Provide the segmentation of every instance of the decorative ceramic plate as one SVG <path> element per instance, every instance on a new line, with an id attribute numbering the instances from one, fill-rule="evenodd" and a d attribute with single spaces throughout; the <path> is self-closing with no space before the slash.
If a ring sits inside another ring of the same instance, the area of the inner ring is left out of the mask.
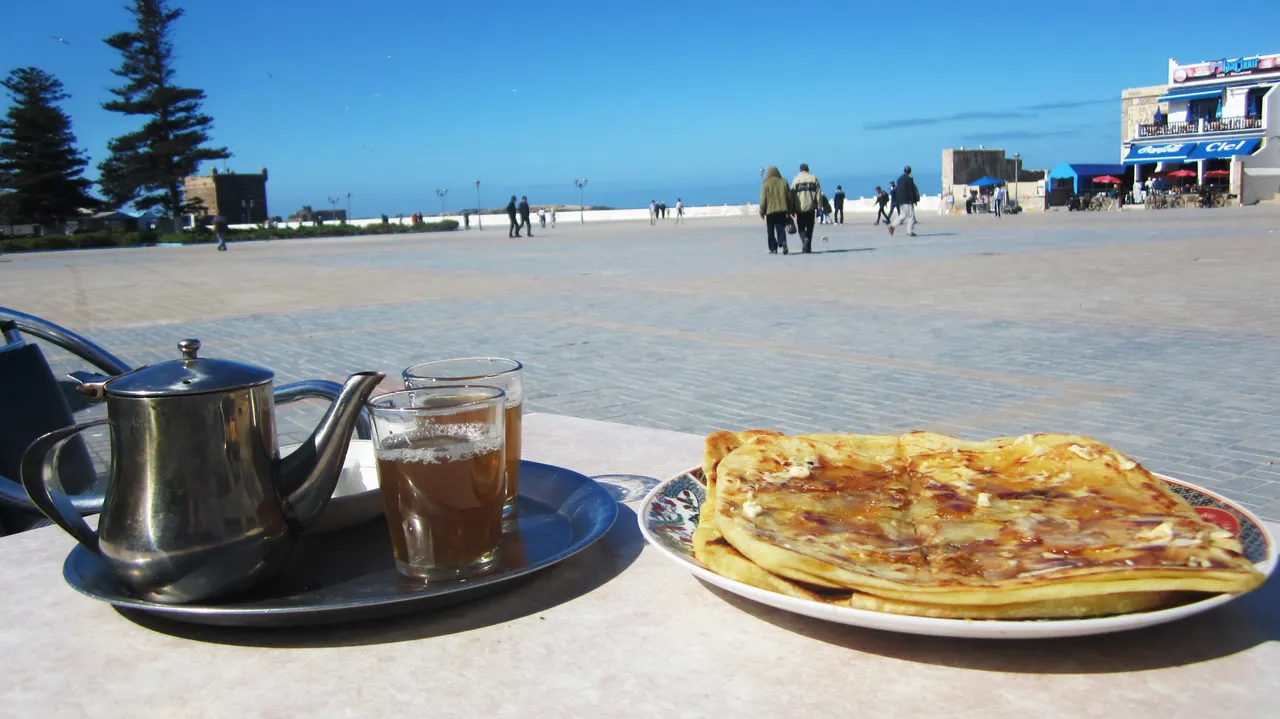
<path id="1" fill-rule="evenodd" d="M 642 535 L 664 556 L 705 581 L 736 594 L 773 607 L 832 622 L 905 633 L 974 638 L 1040 638 L 1078 636 L 1122 631 L 1160 624 L 1197 614 L 1231 601 L 1235 595 L 1214 595 L 1199 601 L 1158 610 L 1099 618 L 1038 620 L 988 620 L 942 619 L 892 614 L 825 604 L 775 593 L 726 578 L 708 569 L 694 557 L 692 537 L 706 493 L 701 469 L 693 469 L 657 485 L 643 501 L 638 516 Z M 1171 489 L 1191 504 L 1203 518 L 1238 535 L 1246 557 L 1268 576 L 1276 566 L 1276 546 L 1262 522 L 1246 510 L 1207 490 L 1161 475 L 1155 475 L 1169 484 Z"/>
<path id="2" fill-rule="evenodd" d="M 264 586 L 224 602 L 168 605 L 135 598 L 120 586 L 100 557 L 77 544 L 64 563 L 63 578 L 79 592 L 126 610 L 136 610 L 183 622 L 235 626 L 280 626 L 344 622 L 434 609 L 512 586 L 512 582 L 567 559 L 594 543 L 608 531 L 617 517 L 617 504 L 606 490 L 588 477 L 564 468 L 522 460 L 516 519 L 505 520 L 499 564 L 492 572 L 478 577 L 426 583 L 403 578 L 395 568 L 386 522 L 367 522 L 347 530 L 302 536 L 284 572 Z"/>

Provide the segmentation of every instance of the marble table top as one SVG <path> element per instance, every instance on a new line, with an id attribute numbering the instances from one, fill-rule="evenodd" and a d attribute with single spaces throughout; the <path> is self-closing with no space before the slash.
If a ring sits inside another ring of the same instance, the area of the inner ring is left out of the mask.
<path id="1" fill-rule="evenodd" d="M 827 623 L 768 608 L 703 584 L 644 545 L 632 503 L 622 506 L 617 522 L 601 543 L 506 592 L 433 613 L 339 626 L 267 630 L 229 629 L 157 621 L 138 624 L 103 604 L 76 594 L 61 578 L 61 564 L 75 541 L 55 527 L 0 539 L 0 574 L 5 581 L 0 607 L 0 662 L 6 680 L 0 692 L 0 713 L 21 716 L 352 716 L 509 717 L 834 716 L 856 712 L 872 717 L 1192 717 L 1274 716 L 1280 699 L 1280 583 L 1275 578 L 1248 596 L 1188 621 L 1107 636 L 1035 641 L 962 640 L 902 635 Z M 700 463 L 701 436 L 544 414 L 529 414 L 524 425 L 524 457 L 594 475 L 616 473 L 666 478 Z"/>

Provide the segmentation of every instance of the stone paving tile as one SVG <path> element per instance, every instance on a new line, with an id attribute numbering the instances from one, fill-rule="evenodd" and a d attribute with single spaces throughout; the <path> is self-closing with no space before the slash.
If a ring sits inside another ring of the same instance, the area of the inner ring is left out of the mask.
<path id="1" fill-rule="evenodd" d="M 277 383 L 375 369 L 394 374 L 412 362 L 447 356 L 492 354 L 518 357 L 527 365 L 526 411 L 552 412 L 693 432 L 764 426 L 788 432 L 831 431 L 898 432 L 925 426 L 976 438 L 1040 430 L 1093 434 L 1158 471 L 1187 478 L 1240 501 L 1272 520 L 1280 515 L 1280 386 L 1280 321 L 1256 289 L 1280 277 L 1280 252 L 1255 238 L 1275 227 L 1280 213 L 1242 212 L 1228 224 L 1202 214 L 1016 218 L 1042 231 L 1010 231 L 1018 225 L 925 218 L 921 228 L 936 235 L 894 244 L 869 227 L 834 228 L 830 249 L 877 248 L 800 258 L 786 266 L 757 251 L 756 225 L 746 222 L 692 223 L 678 234 L 649 232 L 647 226 L 572 227 L 529 245 L 467 238 L 415 244 L 376 240 L 285 243 L 217 259 L 274 267 L 295 307 L 265 302 L 250 315 L 228 316 L 193 309 L 181 320 L 105 322 L 77 326 L 131 363 L 155 362 L 174 357 L 178 338 L 199 337 L 206 355 L 257 363 L 277 371 Z M 839 272 L 875 272 L 899 294 L 928 297 L 931 281 L 917 269 L 940 261 L 967 267 L 984 254 L 1029 269 L 1081 247 L 1108 254 L 1105 277 L 1065 268 L 1061 287 L 1076 303 L 1050 315 L 1019 311 L 1011 277 L 975 275 L 963 288 L 951 287 L 947 306 L 909 306 L 840 285 Z M 153 265 L 157 278 L 203 256 L 135 253 L 68 253 L 30 260 L 15 290 L 14 305 L 60 307 L 40 290 L 73 265 L 126 276 L 125 255 Z M 451 294 L 426 296 L 368 287 L 345 304 L 307 287 L 309 267 L 335 272 L 347 267 L 405 277 L 452 278 Z M 1150 287 L 1118 280 L 1157 271 L 1168 283 L 1197 287 L 1191 307 L 1213 305 L 1215 325 L 1188 313 L 1185 324 L 1151 304 Z M 1251 260 L 1231 265 L 1238 282 L 1215 282 L 1209 264 L 1153 261 L 1165 252 L 1196 253 L 1197 246 Z M 323 411 L 323 403 L 308 401 L 279 410 L 280 444 L 301 441 Z M 246 292 L 229 269 L 207 269 L 209 281 L 225 282 L 226 293 Z M 1089 308 L 1103 295 L 1126 311 L 1102 322 Z M 160 291 L 160 287 L 120 288 L 122 302 Z M 76 367 L 64 352 L 46 349 L 59 372 Z M 486 278 L 471 295 L 458 282 Z M 63 322 L 94 313 L 69 308 Z"/>

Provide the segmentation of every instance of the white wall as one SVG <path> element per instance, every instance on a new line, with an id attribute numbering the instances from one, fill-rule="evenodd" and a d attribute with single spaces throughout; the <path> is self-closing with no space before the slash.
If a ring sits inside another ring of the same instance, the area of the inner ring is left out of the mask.
<path id="1" fill-rule="evenodd" d="M 1223 118 L 1234 117 L 1243 117 L 1246 113 L 1246 100 L 1250 88 L 1247 87 L 1243 88 L 1229 88 L 1226 93 L 1226 99 L 1222 111 Z"/>
<path id="2" fill-rule="evenodd" d="M 1239 157 L 1242 173 L 1238 199 L 1243 206 L 1280 197 L 1280 88 L 1273 88 L 1264 98 L 1262 110 L 1263 127 L 1266 128 L 1265 146 L 1252 155 Z"/>
<path id="3" fill-rule="evenodd" d="M 690 219 L 735 217 L 740 218 L 758 218 L 758 203 L 743 205 L 729 205 L 694 207 L 685 207 L 685 216 Z M 648 221 L 648 208 L 635 209 L 589 210 L 581 213 L 583 222 L 629 221 Z M 872 198 L 846 199 L 845 213 L 875 213 L 875 205 Z M 508 225 L 507 215 L 483 215 L 484 228 L 505 229 Z M 917 207 L 919 212 L 937 211 L 941 197 L 924 195 Z M 575 210 L 557 211 L 557 223 L 579 223 L 579 212 Z M 442 217 L 429 216 L 424 219 L 429 223 L 443 219 L 452 219 L 458 222 L 460 229 L 464 226 L 462 215 L 446 215 Z M 349 224 L 363 226 L 379 224 L 380 218 L 353 219 Z M 315 226 L 314 222 L 280 222 L 276 226 L 294 228 L 302 225 Z M 408 216 L 399 218 L 390 217 L 388 223 L 406 225 L 412 224 Z M 257 225 L 232 225 L 232 229 L 253 229 Z M 667 221 L 675 219 L 674 208 L 669 206 Z M 474 214 L 471 218 L 472 229 L 476 228 L 477 218 Z M 535 212 L 530 219 L 536 223 L 537 217 Z M 330 226 L 339 223 L 325 222 Z"/>

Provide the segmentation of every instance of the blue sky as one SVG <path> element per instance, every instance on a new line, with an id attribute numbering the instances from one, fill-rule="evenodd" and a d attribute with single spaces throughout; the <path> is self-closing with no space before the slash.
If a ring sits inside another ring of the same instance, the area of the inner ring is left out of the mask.
<path id="1" fill-rule="evenodd" d="M 755 190 L 759 167 L 777 163 L 788 176 L 805 160 L 824 178 L 887 176 L 907 163 L 935 175 L 943 147 L 987 145 L 1022 152 L 1027 167 L 1049 167 L 1063 161 L 1113 161 L 1118 153 L 1120 89 L 1163 82 L 1169 56 L 1186 62 L 1280 51 L 1268 22 L 1226 22 L 1200 4 L 1172 2 L 1151 13 L 1112 4 L 1073 13 L 1051 3 L 1019 3 L 1006 12 L 988 4 L 914 2 L 901 13 L 893 3 L 807 3 L 753 2 L 428 3 L 400 0 L 360 3 L 349 0 L 186 0 L 176 34 L 178 82 L 206 90 L 216 141 L 233 151 L 232 169 L 269 168 L 271 211 L 285 215 L 304 203 L 323 207 L 326 197 L 352 192 L 356 214 L 439 209 L 433 188 L 450 187 L 449 206 L 474 205 L 474 180 L 480 178 L 486 207 L 517 191 L 537 202 L 577 202 L 572 177 L 589 177 L 587 201 L 684 194 L 688 203 L 732 201 Z M 33 64 L 60 77 L 73 97 L 67 104 L 78 139 L 96 167 L 110 138 L 135 126 L 136 121 L 100 110 L 120 59 L 101 39 L 130 25 L 123 0 L 46 0 L 8 3 L 0 70 Z"/>

